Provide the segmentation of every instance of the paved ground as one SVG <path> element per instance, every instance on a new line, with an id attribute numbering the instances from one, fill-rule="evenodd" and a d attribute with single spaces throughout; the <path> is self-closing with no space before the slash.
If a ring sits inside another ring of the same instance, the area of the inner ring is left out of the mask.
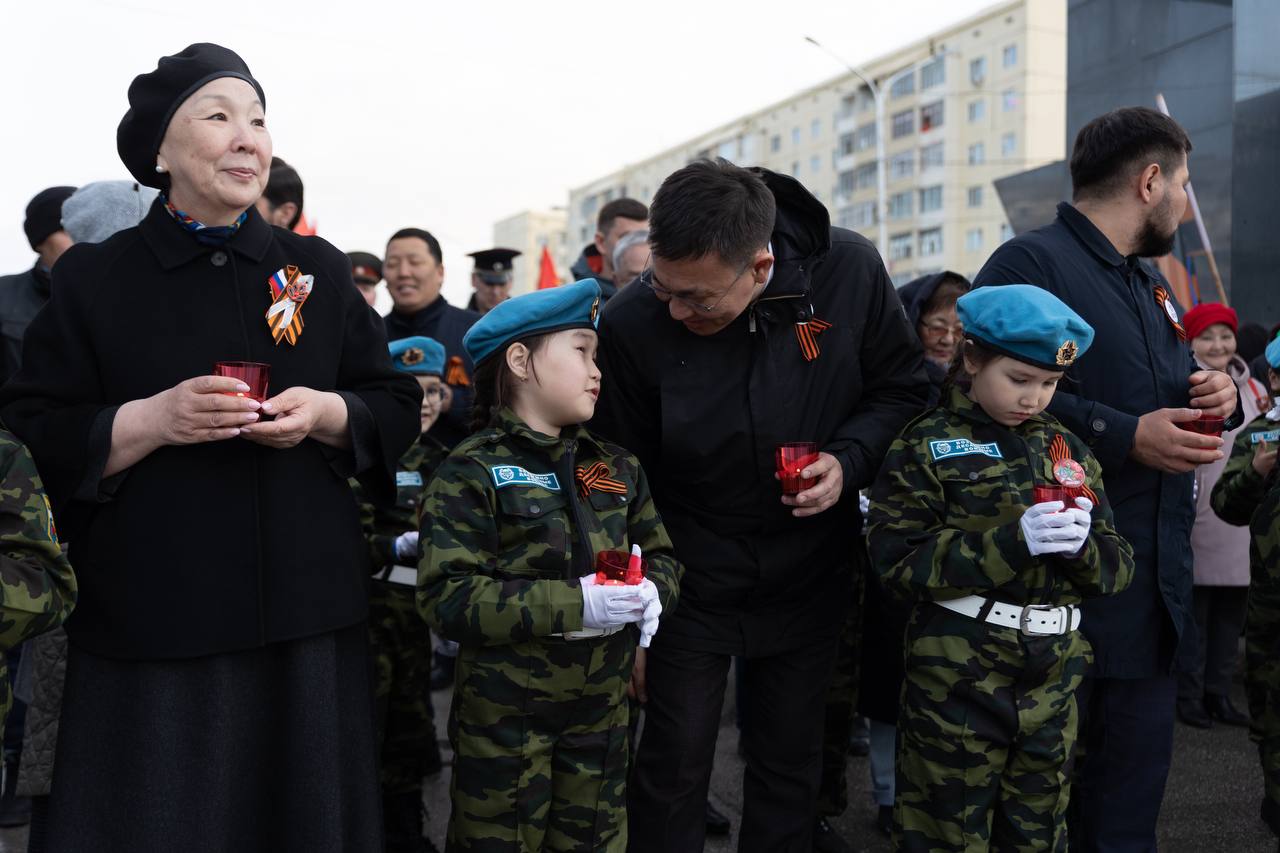
<path id="1" fill-rule="evenodd" d="M 1278 846 L 1258 817 L 1261 775 L 1254 749 L 1243 729 L 1218 726 L 1207 732 L 1178 725 L 1174 761 L 1160 825 L 1160 848 L 1163 853 L 1259 853 L 1275 851 Z M 869 797 L 868 769 L 865 757 L 849 759 L 850 809 L 836 822 L 844 837 L 869 853 L 888 851 L 888 843 L 874 828 L 875 811 Z M 735 833 L 740 818 L 742 763 L 736 752 L 736 735 L 728 709 L 733 706 L 731 690 L 717 748 L 717 760 L 712 789 L 712 800 L 734 820 Z M 442 834 L 448 811 L 448 770 L 427 781 L 427 800 L 432 816 L 431 836 L 443 850 Z M 26 829 L 0 831 L 0 853 L 25 851 Z M 737 843 L 736 834 L 724 839 L 709 839 L 705 851 L 735 851 Z M 449 693 L 435 694 L 439 721 L 447 715 Z M 1243 695 L 1236 696 L 1237 706 L 1244 707 Z"/>

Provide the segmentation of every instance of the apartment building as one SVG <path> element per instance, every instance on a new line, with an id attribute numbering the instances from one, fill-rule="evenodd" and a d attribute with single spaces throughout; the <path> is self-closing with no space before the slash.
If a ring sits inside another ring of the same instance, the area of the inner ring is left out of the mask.
<path id="1" fill-rule="evenodd" d="M 541 210 L 526 210 L 497 222 L 493 229 L 493 246 L 520 250 L 522 254 L 513 260 L 513 273 L 512 296 L 537 289 L 543 247 L 548 248 L 560 279 L 570 281 L 569 266 L 576 256 L 577 248 L 571 252 L 566 240 L 567 214 L 565 208 L 552 208 Z"/>

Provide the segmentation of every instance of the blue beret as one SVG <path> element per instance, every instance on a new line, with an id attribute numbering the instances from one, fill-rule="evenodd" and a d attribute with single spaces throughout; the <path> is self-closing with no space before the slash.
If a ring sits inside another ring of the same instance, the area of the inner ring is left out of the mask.
<path id="1" fill-rule="evenodd" d="M 1280 370 L 1280 334 L 1276 338 L 1269 343 L 1264 352 L 1267 363 L 1273 369 Z"/>
<path id="2" fill-rule="evenodd" d="M 481 317 L 464 336 L 463 345 L 477 366 L 488 357 L 503 351 L 508 344 L 525 337 L 570 329 L 594 329 L 597 324 L 601 291 L 595 279 L 588 278 L 574 283 L 524 294 L 502 302 Z"/>
<path id="3" fill-rule="evenodd" d="M 1094 338 L 1094 329 L 1062 301 L 1044 289 L 1028 284 L 979 287 L 957 299 L 957 311 L 966 337 L 972 338 L 996 351 L 1045 370 L 1060 371 L 1070 366 L 1088 350 Z"/>
<path id="4" fill-rule="evenodd" d="M 396 340 L 389 343 L 389 350 L 394 366 L 399 370 L 413 374 L 443 376 L 446 360 L 446 351 L 442 344 L 430 337 L 416 336 Z"/>

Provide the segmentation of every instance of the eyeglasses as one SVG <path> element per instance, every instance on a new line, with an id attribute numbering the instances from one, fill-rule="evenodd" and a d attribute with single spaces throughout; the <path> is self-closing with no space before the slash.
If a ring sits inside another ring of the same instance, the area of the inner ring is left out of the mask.
<path id="1" fill-rule="evenodd" d="M 443 385 L 439 385 L 430 388 L 424 389 L 424 400 L 428 400 L 432 399 L 441 400 L 444 398 L 445 392 Z"/>
<path id="2" fill-rule="evenodd" d="M 738 271 L 733 281 L 720 294 L 716 301 L 709 305 L 699 303 L 687 297 L 669 290 L 654 281 L 654 272 L 652 266 L 652 255 L 638 278 L 639 283 L 653 292 L 658 299 L 665 303 L 674 300 L 699 312 L 706 314 L 712 313 L 729 293 L 743 277 L 753 262 L 749 260 Z"/>
<path id="3" fill-rule="evenodd" d="M 957 339 L 963 338 L 964 332 L 964 326 L 959 324 L 954 325 L 943 322 L 937 322 L 927 323 L 921 322 L 919 325 L 926 335 L 932 338 L 941 338 L 947 336 L 948 334 Z"/>

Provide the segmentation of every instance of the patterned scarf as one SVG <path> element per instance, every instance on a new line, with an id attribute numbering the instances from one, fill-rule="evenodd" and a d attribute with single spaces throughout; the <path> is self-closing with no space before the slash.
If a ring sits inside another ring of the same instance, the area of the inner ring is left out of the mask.
<path id="1" fill-rule="evenodd" d="M 162 194 L 161 198 L 167 211 L 180 226 L 192 234 L 195 240 L 203 245 L 214 246 L 221 246 L 226 244 L 238 231 L 241 226 L 247 219 L 247 211 L 243 212 L 233 224 L 225 226 L 207 226 L 196 220 L 184 211 L 178 209 Z"/>

